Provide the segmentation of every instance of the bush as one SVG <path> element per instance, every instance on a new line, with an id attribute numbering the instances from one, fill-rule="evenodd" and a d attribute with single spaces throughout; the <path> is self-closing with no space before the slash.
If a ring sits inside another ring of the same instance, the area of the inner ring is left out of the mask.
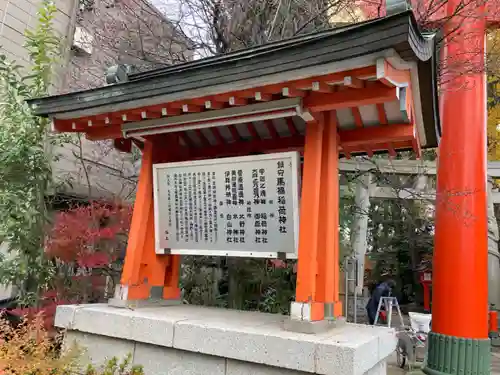
<path id="1" fill-rule="evenodd" d="M 144 373 L 141 366 L 131 366 L 132 355 L 129 355 L 120 362 L 116 357 L 109 360 L 103 365 L 97 368 L 90 365 L 82 372 L 80 359 L 85 352 L 75 345 L 68 347 L 61 352 L 62 336 L 52 337 L 44 327 L 42 315 L 37 315 L 33 320 L 26 319 L 16 324 L 8 321 L 5 317 L 0 318 L 0 375 L 143 375 Z"/>
<path id="2" fill-rule="evenodd" d="M 137 365 L 131 366 L 131 362 L 132 356 L 129 354 L 122 362 L 118 362 L 118 358 L 114 357 L 106 362 L 98 371 L 93 366 L 89 365 L 86 370 L 85 375 L 144 375 L 142 367 Z"/>

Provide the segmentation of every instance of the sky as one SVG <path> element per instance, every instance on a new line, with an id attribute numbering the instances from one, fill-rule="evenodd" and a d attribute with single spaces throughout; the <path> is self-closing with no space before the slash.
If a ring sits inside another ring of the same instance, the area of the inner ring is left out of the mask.
<path id="1" fill-rule="evenodd" d="M 149 0 L 152 4 L 158 8 L 168 19 L 175 23 L 179 21 L 181 17 L 184 17 L 182 28 L 183 32 L 189 37 L 194 40 L 199 40 L 199 36 L 196 35 L 200 30 L 194 28 L 190 28 L 188 24 L 193 24 L 200 25 L 203 23 L 202 19 L 195 15 L 191 15 L 190 18 L 185 15 L 189 13 L 182 5 L 182 1 L 176 0 Z M 201 51 L 194 53 L 194 59 L 198 59 L 204 57 Z"/>

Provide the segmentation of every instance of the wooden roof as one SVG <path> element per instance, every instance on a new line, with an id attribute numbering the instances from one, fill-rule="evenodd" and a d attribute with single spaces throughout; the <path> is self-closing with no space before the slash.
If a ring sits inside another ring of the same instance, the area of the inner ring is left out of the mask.
<path id="1" fill-rule="evenodd" d="M 52 117 L 55 131 L 85 132 L 90 139 L 114 139 L 117 145 L 128 143 L 123 138 L 140 138 L 145 135 L 177 131 L 179 143 L 201 157 L 209 156 L 208 148 L 228 151 L 233 147 L 237 151 L 243 147 L 251 153 L 256 146 L 268 149 L 299 147 L 303 139 L 307 121 L 311 121 L 317 112 L 330 111 L 337 122 L 343 155 L 413 149 L 436 147 L 441 133 L 437 114 L 436 59 L 434 37 L 420 34 L 411 11 L 375 20 L 303 36 L 254 48 L 130 76 L 127 82 L 90 90 L 29 101 L 36 115 Z"/>

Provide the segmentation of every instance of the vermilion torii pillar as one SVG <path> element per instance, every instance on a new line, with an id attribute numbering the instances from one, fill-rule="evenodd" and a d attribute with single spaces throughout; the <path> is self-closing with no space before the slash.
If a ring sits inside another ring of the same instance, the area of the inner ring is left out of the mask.
<path id="1" fill-rule="evenodd" d="M 441 110 L 443 131 L 439 152 L 435 243 L 433 269 L 433 294 L 432 331 L 429 337 L 428 358 L 424 372 L 428 374 L 490 374 L 490 341 L 488 337 L 487 209 L 486 192 L 486 84 L 484 62 L 486 22 L 484 0 L 470 1 L 457 17 L 455 11 L 464 4 L 461 0 L 448 0 L 447 11 L 451 18 L 444 30 L 447 40 L 445 45 L 443 58 L 449 69 L 442 94 Z M 451 70 L 462 70 L 459 75 Z"/>

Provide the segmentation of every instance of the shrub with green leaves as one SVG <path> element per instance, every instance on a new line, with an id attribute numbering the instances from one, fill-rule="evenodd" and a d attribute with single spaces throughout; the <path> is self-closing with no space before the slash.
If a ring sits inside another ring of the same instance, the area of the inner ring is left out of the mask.
<path id="1" fill-rule="evenodd" d="M 26 318 L 16 325 L 0 316 L 0 374 L 7 375 L 144 375 L 142 366 L 132 365 L 132 354 L 127 355 L 121 362 L 117 357 L 111 358 L 101 366 L 97 367 L 89 365 L 85 368 L 82 360 L 85 356 L 85 351 L 76 344 L 67 346 L 65 350 L 61 351 L 62 336 L 54 336 L 44 328 L 43 315 L 37 315 L 32 319 Z"/>
<path id="2" fill-rule="evenodd" d="M 132 359 L 132 355 L 128 354 L 120 363 L 118 358 L 114 357 L 107 361 L 102 367 L 97 369 L 93 366 L 89 365 L 86 370 L 85 375 L 145 375 L 142 366 L 138 365 L 131 365 Z"/>
<path id="3" fill-rule="evenodd" d="M 49 133 L 49 119 L 34 116 L 26 101 L 28 99 L 48 95 L 56 60 L 60 53 L 60 41 L 53 32 L 52 23 L 57 10 L 52 1 L 44 0 L 38 14 L 38 25 L 32 30 L 27 30 L 25 47 L 29 54 L 31 65 L 24 68 L 0 53 L 0 242 L 8 242 L 10 255 L 0 258 L 0 284 L 17 286 L 22 299 L 27 303 L 36 303 L 40 292 L 50 278 L 52 271 L 51 265 L 43 254 L 44 232 L 48 218 L 45 198 L 52 182 L 50 146 L 56 139 Z"/>

